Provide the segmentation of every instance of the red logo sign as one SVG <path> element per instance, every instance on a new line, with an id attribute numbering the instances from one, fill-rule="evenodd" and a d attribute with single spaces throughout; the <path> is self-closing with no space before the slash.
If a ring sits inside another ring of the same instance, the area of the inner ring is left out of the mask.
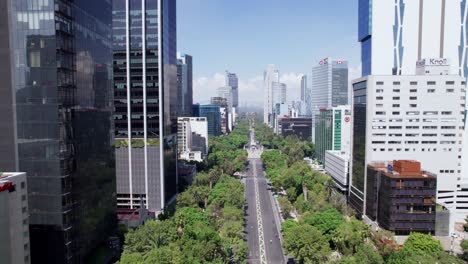
<path id="1" fill-rule="evenodd" d="M 350 122 L 350 117 L 345 117 L 345 122 Z"/>

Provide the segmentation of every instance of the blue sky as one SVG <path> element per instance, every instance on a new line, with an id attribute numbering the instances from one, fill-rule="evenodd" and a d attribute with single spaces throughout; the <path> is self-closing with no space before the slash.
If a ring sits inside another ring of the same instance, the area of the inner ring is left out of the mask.
<path id="1" fill-rule="evenodd" d="M 217 86 L 222 85 L 222 74 L 226 69 L 239 75 L 240 83 L 240 101 L 260 104 L 262 99 L 261 77 L 267 64 L 272 63 L 277 65 L 282 76 L 281 80 L 288 85 L 288 100 L 296 100 L 299 92 L 299 80 L 301 74 L 310 74 L 312 68 L 324 57 L 331 57 L 349 60 L 353 72 L 358 70 L 360 53 L 357 38 L 357 0 L 178 0 L 178 50 L 194 56 L 194 100 L 198 102 L 207 102 Z"/>

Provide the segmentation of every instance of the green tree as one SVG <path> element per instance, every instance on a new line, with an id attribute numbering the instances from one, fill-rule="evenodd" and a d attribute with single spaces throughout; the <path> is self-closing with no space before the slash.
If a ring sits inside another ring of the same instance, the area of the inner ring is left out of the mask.
<path id="1" fill-rule="evenodd" d="M 369 234 L 369 229 L 367 225 L 360 221 L 354 218 L 353 218 L 348 222 L 344 222 L 338 227 L 334 233 L 332 241 L 340 252 L 345 255 L 351 255 L 356 253 L 359 245 L 363 244 L 365 240 Z"/>
<path id="2" fill-rule="evenodd" d="M 283 222 L 282 221 L 281 227 L 281 231 L 284 233 L 288 232 L 291 228 L 299 226 L 299 223 L 294 220 L 290 219 L 287 220 Z"/>
<path id="3" fill-rule="evenodd" d="M 324 235 L 331 243 L 332 237 L 336 229 L 343 223 L 344 223 L 344 219 L 340 212 L 333 208 L 331 208 L 324 211 L 313 214 L 305 218 L 304 222 L 315 227 L 321 231 Z"/>
<path id="4" fill-rule="evenodd" d="M 294 256 L 298 263 L 323 263 L 327 261 L 331 253 L 331 249 L 327 240 L 321 233 L 318 229 L 307 224 L 303 224 L 289 229 L 284 234 L 284 246 L 286 253 Z"/>
<path id="5" fill-rule="evenodd" d="M 414 253 L 418 255 L 433 254 L 444 252 L 444 250 L 440 242 L 434 238 L 430 235 L 419 233 L 411 233 L 403 247 L 401 251 Z"/>
<path id="6" fill-rule="evenodd" d="M 139 253 L 144 256 L 153 249 L 161 247 L 167 245 L 173 241 L 177 239 L 176 231 L 175 227 L 171 221 L 165 220 L 167 221 L 149 221 L 139 228 L 134 230 L 130 230 L 126 235 L 124 248 L 126 253 Z"/>
<path id="7" fill-rule="evenodd" d="M 279 197 L 278 200 L 281 209 L 281 213 L 284 219 L 286 219 L 290 217 L 290 213 L 294 210 L 294 208 L 290 202 L 286 197 Z"/>

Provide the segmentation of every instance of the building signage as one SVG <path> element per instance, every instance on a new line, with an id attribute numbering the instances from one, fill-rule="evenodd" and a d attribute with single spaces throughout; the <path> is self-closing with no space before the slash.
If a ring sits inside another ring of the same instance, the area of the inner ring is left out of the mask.
<path id="1" fill-rule="evenodd" d="M 427 58 L 429 59 L 425 59 L 418 61 L 417 61 L 416 65 L 420 67 L 425 66 L 448 66 L 449 64 L 448 59 L 444 58 Z"/>
<path id="2" fill-rule="evenodd" d="M 325 58 L 319 62 L 319 65 L 327 65 L 328 63 L 328 59 L 330 58 Z"/>

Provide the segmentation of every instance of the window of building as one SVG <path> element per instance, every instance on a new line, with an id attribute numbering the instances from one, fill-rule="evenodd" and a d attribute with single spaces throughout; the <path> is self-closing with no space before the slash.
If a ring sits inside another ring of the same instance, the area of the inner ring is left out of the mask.
<path id="1" fill-rule="evenodd" d="M 400 89 L 393 89 L 393 92 L 398 93 L 400 92 Z"/>
<path id="2" fill-rule="evenodd" d="M 421 113 L 418 111 L 408 111 L 407 110 L 406 115 L 418 115 Z"/>
<path id="3" fill-rule="evenodd" d="M 377 80 L 376 85 L 384 85 L 384 82 L 380 81 L 378 81 Z"/>
<path id="4" fill-rule="evenodd" d="M 393 104 L 392 107 L 400 107 L 400 104 Z"/>
<path id="5" fill-rule="evenodd" d="M 423 115 L 438 115 L 438 111 L 425 111 L 424 110 Z"/>
<path id="6" fill-rule="evenodd" d="M 386 112 L 384 111 L 378 111 L 377 110 L 376 115 L 386 115 Z"/>
<path id="7" fill-rule="evenodd" d="M 382 93 L 385 91 L 382 89 L 376 89 L 376 93 Z"/>
<path id="8" fill-rule="evenodd" d="M 417 106 L 417 104 L 410 104 L 410 108 L 416 108 Z"/>
<path id="9" fill-rule="evenodd" d="M 391 99 L 396 100 L 400 100 L 400 97 L 394 97 Z"/>
<path id="10" fill-rule="evenodd" d="M 395 81 L 394 80 L 393 85 L 400 85 L 400 82 L 399 81 Z"/>
<path id="11" fill-rule="evenodd" d="M 410 89 L 410 93 L 416 93 L 417 91 L 417 89 Z"/>
<path id="12" fill-rule="evenodd" d="M 453 81 L 446 81 L 446 85 L 453 85 L 456 83 Z"/>
<path id="13" fill-rule="evenodd" d="M 436 85 L 436 82 L 434 81 L 429 81 L 428 80 L 427 85 Z"/>
<path id="14" fill-rule="evenodd" d="M 400 112 L 399 111 L 396 111 L 392 112 L 392 115 L 400 115 Z"/>
<path id="15" fill-rule="evenodd" d="M 446 89 L 446 92 L 449 93 L 453 93 L 454 91 L 454 89 Z"/>
<path id="16" fill-rule="evenodd" d="M 430 93 L 435 93 L 435 89 L 428 89 L 427 92 Z"/>
<path id="17" fill-rule="evenodd" d="M 376 100 L 383 100 L 383 96 L 378 96 L 377 95 Z"/>
<path id="18" fill-rule="evenodd" d="M 416 85 L 419 83 L 416 81 L 412 81 L 411 80 L 410 85 Z"/>
<path id="19" fill-rule="evenodd" d="M 417 100 L 417 97 L 416 96 L 412 96 L 411 95 L 410 100 Z"/>

